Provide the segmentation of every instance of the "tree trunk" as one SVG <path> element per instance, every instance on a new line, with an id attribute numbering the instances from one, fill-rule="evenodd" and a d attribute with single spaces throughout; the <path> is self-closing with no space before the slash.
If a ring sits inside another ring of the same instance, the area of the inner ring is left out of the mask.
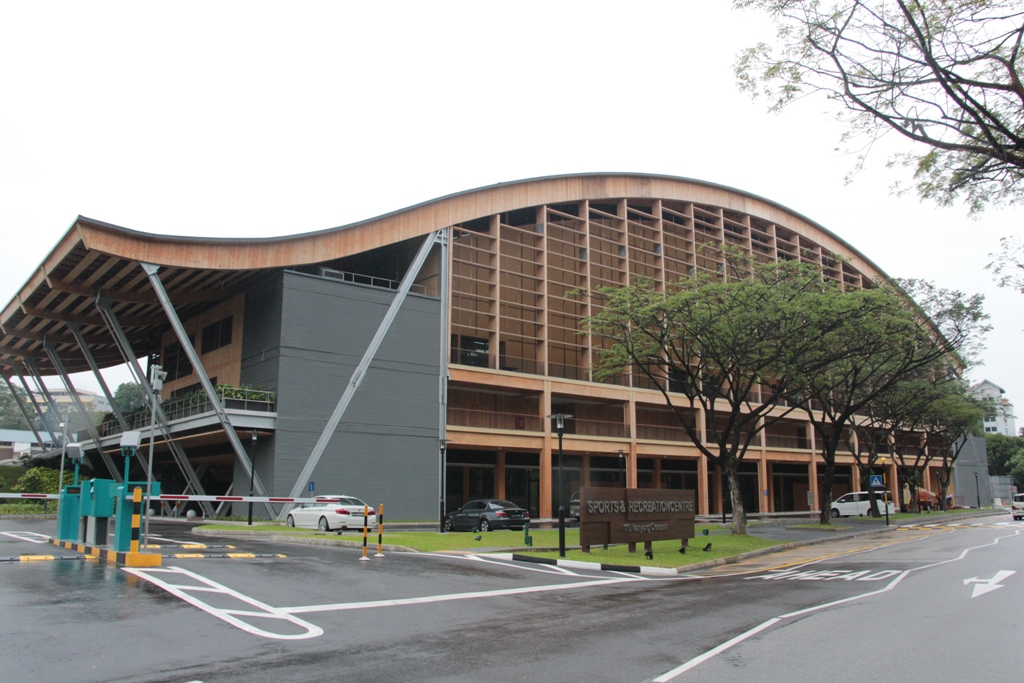
<path id="1" fill-rule="evenodd" d="M 739 483 L 737 468 L 735 466 L 727 471 L 727 475 L 729 483 L 733 517 L 732 524 L 732 533 L 736 535 L 746 535 L 746 518 Z"/>
<path id="2" fill-rule="evenodd" d="M 830 504 L 833 497 L 832 491 L 835 477 L 835 461 L 834 452 L 830 458 L 825 452 L 821 455 L 825 465 L 825 470 L 821 488 L 819 490 L 819 503 L 821 507 L 819 520 L 821 525 L 831 525 L 831 509 Z M 826 442 L 825 449 L 829 447 Z"/>

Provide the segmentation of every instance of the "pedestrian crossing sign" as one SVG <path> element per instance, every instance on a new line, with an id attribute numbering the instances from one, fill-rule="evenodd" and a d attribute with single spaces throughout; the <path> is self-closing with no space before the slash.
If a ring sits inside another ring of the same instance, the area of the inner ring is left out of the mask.
<path id="1" fill-rule="evenodd" d="M 869 476 L 869 486 L 872 488 L 884 488 L 883 476 L 874 474 Z"/>

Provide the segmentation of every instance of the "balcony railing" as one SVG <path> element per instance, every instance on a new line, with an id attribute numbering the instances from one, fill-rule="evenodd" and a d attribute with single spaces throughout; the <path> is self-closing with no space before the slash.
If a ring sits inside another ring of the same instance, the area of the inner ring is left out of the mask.
<path id="1" fill-rule="evenodd" d="M 648 425 L 638 424 L 636 427 L 637 439 L 665 441 L 686 442 L 692 442 L 683 427 L 655 425 Z"/>
<path id="2" fill-rule="evenodd" d="M 490 411 L 448 407 L 447 412 L 447 423 L 452 426 L 458 426 L 487 429 L 520 430 L 534 432 L 543 432 L 543 424 L 541 418 L 537 415 L 506 413 L 501 413 Z"/>
<path id="3" fill-rule="evenodd" d="M 263 390 L 233 387 L 219 384 L 215 389 L 217 395 L 226 409 L 266 412 L 276 411 L 275 393 Z M 210 412 L 213 408 L 205 392 L 194 392 L 186 395 L 165 401 L 161 405 L 169 422 Z M 148 404 L 124 415 L 128 431 L 143 429 L 151 424 L 151 408 Z M 101 436 L 110 436 L 121 432 L 121 428 L 116 419 L 110 417 L 101 425 Z"/>
<path id="4" fill-rule="evenodd" d="M 589 420 L 573 418 L 565 422 L 565 433 L 586 436 L 610 437 L 619 438 L 628 438 L 629 434 L 626 424 L 593 420 Z"/>
<path id="5" fill-rule="evenodd" d="M 789 436 L 769 434 L 765 434 L 765 439 L 767 447 L 772 448 L 782 448 L 800 450 L 810 450 L 810 442 L 806 437 Z"/>

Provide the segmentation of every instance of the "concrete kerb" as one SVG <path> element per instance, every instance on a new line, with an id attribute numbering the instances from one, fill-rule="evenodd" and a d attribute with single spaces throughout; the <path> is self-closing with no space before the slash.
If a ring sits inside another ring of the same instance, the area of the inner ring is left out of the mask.
<path id="1" fill-rule="evenodd" d="M 437 551 L 446 554 L 461 553 L 484 554 L 494 558 L 520 562 L 551 565 L 563 568 L 593 571 L 615 571 L 654 575 L 677 575 L 724 565 L 792 549 L 863 537 L 883 535 L 895 531 L 902 526 L 913 526 L 930 523 L 926 517 L 912 523 L 842 533 L 838 532 L 829 537 L 789 542 L 736 555 L 674 568 L 626 565 L 545 558 L 521 552 L 489 552 L 485 549 L 456 551 Z M 362 548 L 362 539 L 350 541 L 334 538 L 320 538 L 276 533 L 268 534 L 257 531 L 214 531 L 196 527 L 190 532 L 195 535 L 318 546 L 357 548 Z M 1004 515 L 1005 511 L 983 510 L 957 515 L 942 521 L 953 521 L 978 517 Z M 404 546 L 384 544 L 382 549 L 391 552 L 422 552 Z M 522 548 L 534 552 L 556 549 Z"/>
<path id="2" fill-rule="evenodd" d="M 238 540 L 247 540 L 317 546 L 353 548 L 362 549 L 363 543 L 361 535 L 358 540 L 346 540 L 339 538 L 300 536 L 284 533 L 267 533 L 256 531 L 240 530 L 236 531 L 208 530 L 196 527 L 191 530 L 192 535 L 227 538 Z M 414 549 L 402 546 L 385 543 L 381 546 L 383 550 L 391 552 L 421 552 Z M 377 548 L 377 542 L 368 543 L 368 547 Z M 377 535 L 373 535 L 374 540 Z"/>

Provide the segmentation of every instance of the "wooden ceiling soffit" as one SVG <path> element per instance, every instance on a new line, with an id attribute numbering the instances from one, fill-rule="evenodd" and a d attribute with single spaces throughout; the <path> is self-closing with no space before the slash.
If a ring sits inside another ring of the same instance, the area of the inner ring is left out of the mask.
<path id="1" fill-rule="evenodd" d="M 69 322 L 87 325 L 104 326 L 104 320 L 99 316 L 72 315 L 60 312 L 50 311 L 30 306 L 26 306 L 22 308 L 27 317 L 36 317 L 63 322 Z M 119 317 L 120 324 L 125 327 L 140 326 L 152 326 L 165 324 L 166 320 L 161 317 Z"/>
<path id="2" fill-rule="evenodd" d="M 172 303 L 181 304 L 196 303 L 218 301 L 229 298 L 238 293 L 234 291 L 222 290 L 208 291 L 169 293 Z M 119 302 L 150 304 L 159 303 L 155 293 L 151 291 L 135 291 L 109 290 L 103 289 L 99 294 L 104 298 Z M 61 291 L 92 298 L 96 298 L 98 292 L 85 287 L 52 280 L 50 286 Z"/>

